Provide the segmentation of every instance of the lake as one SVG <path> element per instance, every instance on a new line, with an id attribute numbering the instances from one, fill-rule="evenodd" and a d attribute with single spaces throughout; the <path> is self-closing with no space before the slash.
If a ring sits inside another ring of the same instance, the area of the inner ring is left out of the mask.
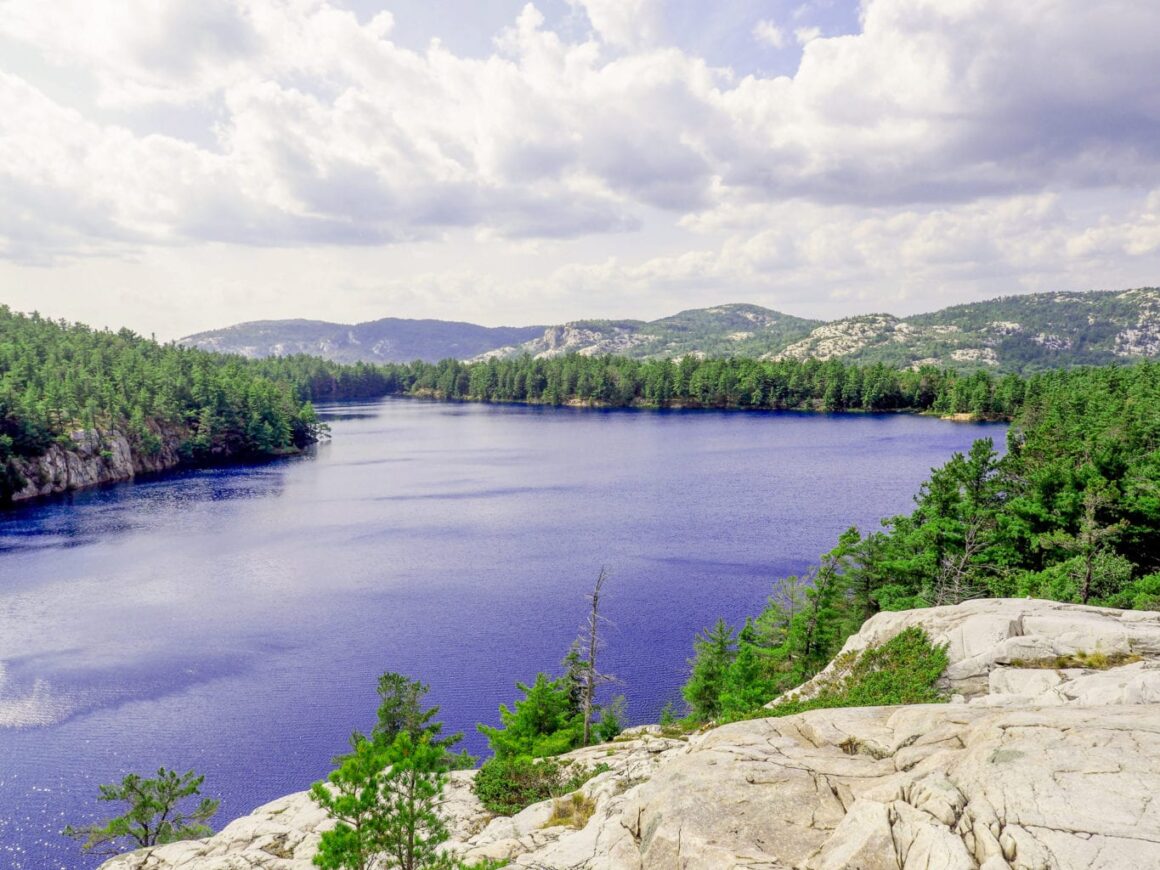
<path id="1" fill-rule="evenodd" d="M 980 437 L 1004 438 L 1004 427 L 958 424 L 909 415 L 616 411 L 440 404 L 400 399 L 322 409 L 334 436 L 305 456 L 263 465 L 194 471 L 79 493 L 0 514 L 0 866 L 23 870 L 95 866 L 59 829 L 108 815 L 96 800 L 97 785 L 163 766 L 206 774 L 205 793 L 224 799 L 214 827 L 324 776 L 352 730 L 373 725 L 377 675 L 391 669 L 427 681 L 448 730 L 465 730 L 467 748 L 481 755 L 487 746 L 473 723 L 498 723 L 497 704 L 516 699 L 514 683 L 557 668 L 585 615 L 586 596 L 602 565 L 610 571 L 601 606 L 609 621 L 601 668 L 619 676 L 633 722 L 655 721 L 665 701 L 678 699 L 695 632 L 722 616 L 736 622 L 760 610 L 777 577 L 802 571 L 851 524 L 874 529 L 882 517 L 906 511 L 929 470 Z"/>

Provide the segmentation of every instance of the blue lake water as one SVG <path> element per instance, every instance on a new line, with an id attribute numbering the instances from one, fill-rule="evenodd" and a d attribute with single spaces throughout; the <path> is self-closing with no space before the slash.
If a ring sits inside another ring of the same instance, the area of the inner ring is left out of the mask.
<path id="1" fill-rule="evenodd" d="M 425 680 L 448 728 L 466 731 L 470 751 L 486 750 L 473 723 L 497 721 L 497 705 L 515 698 L 514 683 L 557 668 L 585 614 L 585 596 L 602 565 L 610 571 L 601 605 L 609 620 L 602 668 L 619 676 L 633 721 L 654 721 L 665 701 L 678 698 L 694 633 L 721 615 L 734 622 L 760 610 L 777 577 L 801 571 L 850 524 L 873 529 L 884 516 L 906 511 L 927 472 L 978 437 L 1004 438 L 1003 427 L 954 424 L 915 416 L 605 411 L 388 401 L 324 409 L 334 436 L 310 455 L 260 466 L 198 471 L 90 491 L 0 514 L 0 867 L 24 870 L 94 867 L 58 830 L 102 816 L 96 785 L 162 766 L 205 773 L 207 793 L 224 798 L 216 826 L 325 775 L 352 730 L 373 724 L 377 674 L 392 669 Z"/>

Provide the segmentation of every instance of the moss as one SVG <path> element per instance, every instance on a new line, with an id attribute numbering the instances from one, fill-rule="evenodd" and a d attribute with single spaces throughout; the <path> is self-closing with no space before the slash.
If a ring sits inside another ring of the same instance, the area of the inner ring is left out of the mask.
<path id="1" fill-rule="evenodd" d="M 294 856 L 294 851 L 288 842 L 288 835 L 284 833 L 275 835 L 270 842 L 260 849 L 275 858 L 284 859 L 292 859 Z"/>
<path id="2" fill-rule="evenodd" d="M 1138 654 L 1117 652 L 1108 654 L 1101 651 L 1088 652 L 1080 650 L 1072 654 L 1045 657 L 1038 659 L 1015 659 L 1010 662 L 1013 668 L 1028 669 L 1049 669 L 1053 670 L 1074 669 L 1105 670 L 1141 661 L 1142 657 Z"/>

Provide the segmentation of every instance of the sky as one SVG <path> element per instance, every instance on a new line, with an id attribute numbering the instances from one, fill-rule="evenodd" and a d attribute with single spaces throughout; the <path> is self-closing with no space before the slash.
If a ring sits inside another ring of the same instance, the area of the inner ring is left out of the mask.
<path id="1" fill-rule="evenodd" d="M 830 319 L 880 310 L 902 315 L 1003 295 L 1050 290 L 1119 289 L 1160 284 L 1160 3 L 1132 0 L 553 0 L 329 0 L 0 0 L 0 305 L 167 339 L 247 320 L 301 317 L 352 323 L 390 316 L 466 320 L 488 325 L 554 323 L 589 317 L 651 318 L 725 302 L 751 302 L 796 315 Z"/>

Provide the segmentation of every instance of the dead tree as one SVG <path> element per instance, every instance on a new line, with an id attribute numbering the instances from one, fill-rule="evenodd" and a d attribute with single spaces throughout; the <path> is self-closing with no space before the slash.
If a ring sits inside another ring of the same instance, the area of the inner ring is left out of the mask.
<path id="1" fill-rule="evenodd" d="M 601 673 L 597 668 L 597 655 L 602 643 L 599 638 L 599 629 L 602 622 L 608 622 L 599 614 L 599 602 L 604 583 L 608 576 L 607 568 L 601 567 L 592 591 L 587 597 L 590 604 L 588 616 L 577 639 L 577 644 L 586 654 L 586 658 L 578 662 L 578 677 L 580 685 L 580 705 L 583 718 L 583 745 L 587 746 L 590 742 L 592 719 L 596 708 L 595 699 L 598 686 L 616 680 L 613 676 Z"/>

